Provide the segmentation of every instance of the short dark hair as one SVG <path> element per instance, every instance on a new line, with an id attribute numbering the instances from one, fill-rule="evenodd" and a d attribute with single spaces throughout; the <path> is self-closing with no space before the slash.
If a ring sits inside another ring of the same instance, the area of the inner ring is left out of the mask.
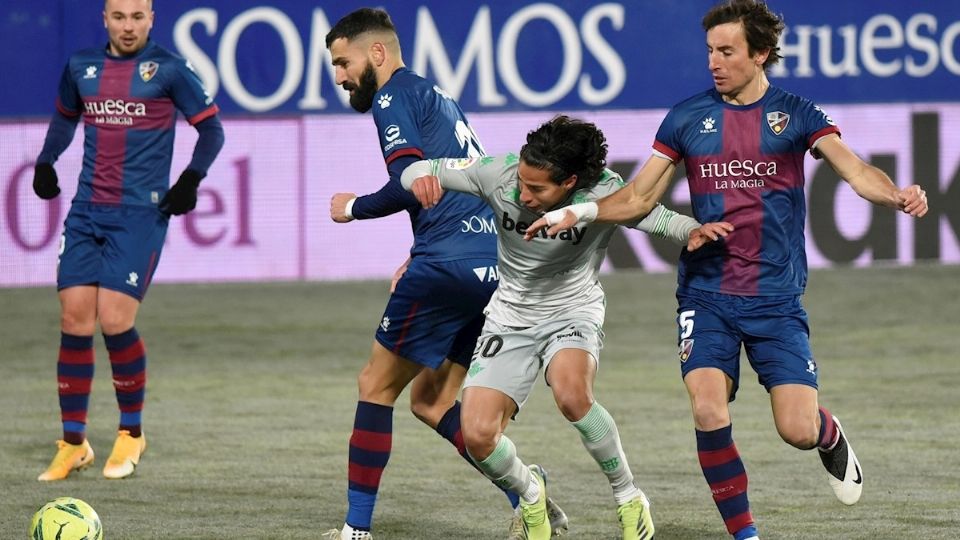
<path id="1" fill-rule="evenodd" d="M 742 22 L 748 47 L 751 55 L 763 50 L 770 50 L 769 54 L 763 65 L 765 70 L 779 61 L 783 57 L 779 53 L 780 48 L 778 44 L 780 35 L 785 27 L 782 16 L 772 12 L 765 2 L 757 0 L 729 0 L 715 6 L 703 17 L 702 26 L 706 32 L 718 25 L 737 22 Z"/>
<path id="2" fill-rule="evenodd" d="M 360 8 L 341 18 L 328 33 L 325 38 L 326 47 L 329 49 L 333 41 L 342 38 L 352 40 L 363 33 L 373 31 L 396 33 L 396 29 L 389 15 L 385 10 L 376 8 Z"/>
<path id="3" fill-rule="evenodd" d="M 520 153 L 520 159 L 528 165 L 548 172 L 552 181 L 558 185 L 575 173 L 577 180 L 574 190 L 592 186 L 599 180 L 606 166 L 607 145 L 605 137 L 602 132 L 596 125 L 560 114 L 529 133 Z"/>

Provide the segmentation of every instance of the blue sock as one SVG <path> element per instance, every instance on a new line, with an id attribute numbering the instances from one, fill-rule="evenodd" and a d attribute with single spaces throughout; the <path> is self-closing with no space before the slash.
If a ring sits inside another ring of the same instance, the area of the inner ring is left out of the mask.
<path id="1" fill-rule="evenodd" d="M 361 530 L 370 530 L 374 508 L 381 478 L 390 456 L 392 444 L 392 420 L 393 408 L 368 402 L 359 401 L 357 405 L 354 428 L 350 440 L 348 470 L 348 512 L 345 520 L 351 527 Z"/>
<path id="2" fill-rule="evenodd" d="M 436 430 L 439 434 L 454 445 L 459 453 L 468 463 L 475 468 L 477 467 L 468 454 L 462 439 L 460 417 L 461 405 L 459 401 L 455 401 L 454 405 L 446 412 L 438 424 Z M 519 496 L 508 490 L 501 488 L 510 503 L 512 508 L 516 509 L 519 504 Z"/>

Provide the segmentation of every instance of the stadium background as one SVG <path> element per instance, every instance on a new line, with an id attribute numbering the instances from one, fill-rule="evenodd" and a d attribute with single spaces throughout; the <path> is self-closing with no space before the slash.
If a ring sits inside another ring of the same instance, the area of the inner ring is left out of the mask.
<path id="1" fill-rule="evenodd" d="M 157 3 L 153 39 L 189 58 L 222 109 L 228 143 L 202 186 L 197 211 L 173 222 L 155 282 L 383 279 L 405 258 L 410 242 L 409 224 L 402 213 L 387 219 L 336 225 L 328 217 L 329 196 L 338 191 L 371 192 L 387 180 L 371 118 L 353 113 L 334 81 L 323 39 L 332 22 L 361 4 L 356 2 L 232 1 L 195 2 L 168 0 Z M 771 73 L 773 83 L 812 99 L 837 121 L 852 148 L 888 173 L 899 184 L 921 183 L 927 191 L 932 211 L 920 222 L 873 207 L 856 197 L 823 162 L 807 159 L 809 209 L 808 250 L 811 268 L 882 263 L 910 265 L 918 261 L 960 264 L 960 93 L 960 3 L 939 1 L 901 2 L 892 0 L 851 2 L 813 1 L 776 3 L 790 25 L 783 39 L 785 60 Z M 519 149 L 528 130 L 561 111 L 594 121 L 608 134 L 611 166 L 628 177 L 649 154 L 652 139 L 667 107 L 710 84 L 699 20 L 712 1 L 606 2 L 382 2 L 397 23 L 406 62 L 459 100 L 490 154 Z M 33 161 L 41 146 L 62 68 L 70 52 L 106 41 L 99 12 L 88 0 L 7 0 L 0 23 L 4 84 L 0 85 L 0 287 L 52 284 L 59 237 L 79 169 L 82 132 L 57 164 L 64 192 L 56 201 L 39 201 L 30 188 Z M 605 269 L 634 268 L 657 272 L 670 270 L 677 250 L 628 231 L 614 239 Z M 175 175 L 189 159 L 196 132 L 180 121 L 173 167 Z M 664 202 L 687 211 L 688 191 L 681 181 Z"/>
<path id="2" fill-rule="evenodd" d="M 330 25 L 360 2 L 156 0 L 155 40 L 189 57 L 222 108 L 228 143 L 203 185 L 198 211 L 172 221 L 164 257 L 138 328 L 149 344 L 150 378 L 145 416 L 152 448 L 130 482 L 106 482 L 98 470 L 115 435 L 116 405 L 102 341 L 96 338 L 98 363 L 87 433 L 98 454 L 97 466 L 50 485 L 34 480 L 50 457 L 60 427 L 54 375 L 59 309 L 53 288 L 57 241 L 79 170 L 81 133 L 57 166 L 65 193 L 53 202 L 39 201 L 30 189 L 31 169 L 53 107 L 57 79 L 70 52 L 106 41 L 96 0 L 4 0 L 0 8 L 0 456 L 0 538 L 22 538 L 36 508 L 57 496 L 80 496 L 98 510 L 108 538 L 311 538 L 343 518 L 346 450 L 356 402 L 356 376 L 387 297 L 387 278 L 407 253 L 410 237 L 406 216 L 336 226 L 328 218 L 329 195 L 338 191 L 368 192 L 386 181 L 371 118 L 352 112 L 333 84 L 321 39 Z M 750 470 L 751 502 L 765 539 L 955 539 L 960 528 L 959 388 L 960 204 L 960 2 L 773 0 L 789 22 L 783 67 L 772 74 L 772 82 L 813 99 L 837 120 L 853 149 L 887 171 L 900 185 L 921 182 L 930 197 L 931 214 L 918 221 L 863 203 L 823 165 L 808 158 L 810 287 L 805 298 L 822 378 L 821 397 L 843 420 L 868 476 L 863 502 L 846 509 L 831 494 L 818 459 L 784 445 L 772 427 L 767 393 L 747 374 L 734 408 L 738 446 Z M 397 23 L 407 63 L 459 98 L 489 152 L 516 150 L 528 129 L 562 111 L 594 120 L 608 133 L 613 167 L 629 175 L 647 155 L 656 128 L 670 104 L 710 85 L 699 21 L 711 0 L 608 2 L 416 2 L 381 0 Z M 615 418 L 636 475 L 653 501 L 658 539 L 711 540 L 725 535 L 699 468 L 685 392 L 677 374 L 673 263 L 677 250 L 628 232 L 611 243 L 604 282 L 608 297 L 606 337 L 596 393 Z M 504 498 L 408 412 L 402 396 L 396 411 L 394 448 L 375 516 L 378 538 L 477 540 L 502 537 L 508 516 Z M 538 389 L 509 433 L 527 457 L 551 469 L 551 491 L 571 517 L 570 538 L 610 538 L 618 534 L 607 485 L 544 389 Z M 188 161 L 195 132 L 181 121 L 173 175 Z M 686 209 L 686 186 L 668 193 L 668 205 Z"/>

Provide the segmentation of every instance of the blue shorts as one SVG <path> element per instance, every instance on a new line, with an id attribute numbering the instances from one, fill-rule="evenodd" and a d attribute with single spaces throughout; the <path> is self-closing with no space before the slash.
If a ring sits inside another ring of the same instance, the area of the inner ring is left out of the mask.
<path id="1" fill-rule="evenodd" d="M 158 263 L 165 239 L 169 218 L 154 208 L 142 207 L 100 205 L 74 202 L 65 221 L 58 262 L 57 283 L 58 290 L 78 285 L 95 285 L 124 293 L 141 301 L 144 297 Z"/>
<path id="2" fill-rule="evenodd" d="M 485 319 L 483 311 L 499 282 L 495 259 L 484 258 L 440 262 L 419 260 L 415 256 L 402 276 L 388 302 L 376 334 L 376 340 L 387 349 L 411 361 L 436 370 L 446 358 L 469 368 L 471 356 Z"/>
<path id="3" fill-rule="evenodd" d="M 803 384 L 817 389 L 818 370 L 810 348 L 807 314 L 801 304 L 799 295 L 770 297 L 756 296 L 737 296 L 692 289 L 677 290 L 678 308 L 678 342 L 681 371 L 684 377 L 692 370 L 705 367 L 713 367 L 721 370 L 734 381 L 730 399 L 734 400 L 739 384 L 740 351 L 742 343 L 752 368 L 758 375 L 758 380 L 768 391 L 773 387 L 785 384 Z"/>

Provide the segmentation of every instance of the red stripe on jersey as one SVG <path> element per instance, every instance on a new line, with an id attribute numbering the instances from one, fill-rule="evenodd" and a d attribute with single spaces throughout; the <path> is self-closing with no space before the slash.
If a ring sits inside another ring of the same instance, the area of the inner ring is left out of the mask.
<path id="1" fill-rule="evenodd" d="M 213 104 L 203 111 L 187 119 L 191 125 L 195 125 L 202 121 L 216 115 L 219 111 L 217 104 Z"/>
<path id="2" fill-rule="evenodd" d="M 349 482 L 375 489 L 379 487 L 384 468 L 374 467 L 366 467 L 350 462 L 348 468 L 348 478 Z"/>
<path id="3" fill-rule="evenodd" d="M 724 261 L 721 282 L 721 292 L 740 294 L 756 292 L 760 273 L 760 248 L 762 244 L 763 206 L 761 200 L 762 190 L 750 188 L 724 189 L 724 219 L 733 224 L 737 233 L 726 237 L 727 254 Z M 722 155 L 725 160 L 754 160 L 761 155 L 761 142 L 762 106 L 742 111 L 724 109 L 722 129 L 723 146 Z"/>
<path id="4" fill-rule="evenodd" d="M 653 145 L 653 149 L 658 152 L 663 154 L 669 157 L 673 163 L 677 163 L 680 158 L 680 154 L 671 148 L 659 141 L 655 140 Z"/>
<path id="5" fill-rule="evenodd" d="M 839 135 L 841 130 L 836 126 L 827 126 L 811 135 L 808 140 L 808 147 L 812 149 L 814 145 L 818 140 L 827 135 L 835 133 Z"/>
<path id="6" fill-rule="evenodd" d="M 702 467 L 712 467 L 725 464 L 739 457 L 740 456 L 734 443 L 727 447 L 719 450 L 703 451 L 698 451 L 698 458 Z"/>
<path id="7" fill-rule="evenodd" d="M 416 148 L 406 148 L 397 151 L 389 155 L 385 160 L 386 164 L 389 165 L 393 161 L 401 157 L 411 155 L 423 159 L 423 153 L 420 149 Z"/>
<path id="8" fill-rule="evenodd" d="M 109 351 L 109 357 L 112 364 L 126 364 L 143 357 L 146 353 L 144 344 L 141 338 L 129 346 L 123 349 L 113 351 Z"/>
<path id="9" fill-rule="evenodd" d="M 355 428 L 350 439 L 350 445 L 358 448 L 364 450 L 376 452 L 390 452 L 392 443 L 392 433 L 381 433 L 358 429 Z"/>
<path id="10" fill-rule="evenodd" d="M 719 502 L 739 495 L 746 492 L 748 479 L 746 473 L 744 473 L 730 479 L 719 482 L 709 484 L 714 500 Z"/>
<path id="11" fill-rule="evenodd" d="M 87 349 L 79 350 L 64 348 L 61 347 L 59 352 L 58 361 L 67 364 L 94 364 L 94 349 Z"/>
<path id="12" fill-rule="evenodd" d="M 74 111 L 69 109 L 63 104 L 58 96 L 56 100 L 56 109 L 63 115 L 70 118 L 75 118 L 81 115 L 81 111 Z"/>
<path id="13" fill-rule="evenodd" d="M 93 191 L 91 202 L 103 204 L 117 204 L 121 202 L 123 187 L 123 172 L 126 153 L 126 140 L 127 126 L 111 124 L 97 124 L 97 115 L 87 114 L 85 120 L 87 124 L 96 127 L 96 146 L 92 184 Z M 87 99 L 94 100 L 117 99 L 129 99 L 133 73 L 137 64 L 131 61 L 120 62 L 107 58 L 104 62 L 98 95 Z"/>

